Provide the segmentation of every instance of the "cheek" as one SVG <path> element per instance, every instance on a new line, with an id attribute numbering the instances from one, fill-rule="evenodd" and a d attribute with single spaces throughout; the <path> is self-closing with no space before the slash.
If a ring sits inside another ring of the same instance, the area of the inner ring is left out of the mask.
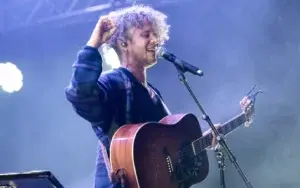
<path id="1" fill-rule="evenodd" d="M 133 47 L 130 50 L 133 56 L 137 56 L 142 57 L 140 56 L 145 56 L 148 54 L 146 54 L 147 52 L 146 47 L 147 49 L 147 45 L 146 41 L 140 40 L 137 42 L 133 43 L 131 47 Z"/>
<path id="2" fill-rule="evenodd" d="M 135 42 L 135 46 L 141 48 L 145 49 L 146 48 L 148 43 L 145 39 L 142 38 L 138 38 L 140 39 Z"/>
<path id="3" fill-rule="evenodd" d="M 135 46 L 135 52 L 141 55 L 144 55 L 146 53 L 146 49 L 145 45 L 139 45 Z"/>

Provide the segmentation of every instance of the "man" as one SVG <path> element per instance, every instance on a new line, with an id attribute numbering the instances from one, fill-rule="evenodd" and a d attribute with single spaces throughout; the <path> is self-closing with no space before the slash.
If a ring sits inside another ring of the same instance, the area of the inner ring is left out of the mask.
<path id="1" fill-rule="evenodd" d="M 94 188 L 104 188 L 113 187 L 109 159 L 109 148 L 110 138 L 117 128 L 127 123 L 142 123 L 152 121 L 158 121 L 170 113 L 163 101 L 159 91 L 147 82 L 146 70 L 157 62 L 156 49 L 159 45 L 163 45 L 169 38 L 169 26 L 166 22 L 166 15 L 147 6 L 134 5 L 134 6 L 112 12 L 109 14 L 100 18 L 87 44 L 79 53 L 76 61 L 73 66 L 74 70 L 70 84 L 66 89 L 66 99 L 71 102 L 76 112 L 83 118 L 90 122 L 99 140 L 95 182 Z M 106 43 L 115 50 L 119 57 L 121 64 L 120 68 L 102 73 L 102 58 L 97 49 Z"/>
<path id="2" fill-rule="evenodd" d="M 113 125 L 121 126 L 127 123 L 138 123 L 152 121 L 158 121 L 170 113 L 164 103 L 158 90 L 147 82 L 146 77 L 146 69 L 152 66 L 156 63 L 156 48 L 164 43 L 169 37 L 169 26 L 166 22 L 167 16 L 147 6 L 137 5 L 120 10 L 118 10 L 100 18 L 87 44 L 79 53 L 76 61 L 73 66 L 74 70 L 70 84 L 66 89 L 66 99 L 71 102 L 76 112 L 83 118 L 90 122 L 96 134 L 100 141 L 98 151 L 95 183 L 94 188 L 102 188 L 113 187 L 110 174 L 109 155 L 109 137 L 115 132 L 111 132 Z M 115 70 L 102 72 L 102 59 L 97 49 L 106 43 L 114 49 L 118 55 L 121 63 L 121 67 Z"/>

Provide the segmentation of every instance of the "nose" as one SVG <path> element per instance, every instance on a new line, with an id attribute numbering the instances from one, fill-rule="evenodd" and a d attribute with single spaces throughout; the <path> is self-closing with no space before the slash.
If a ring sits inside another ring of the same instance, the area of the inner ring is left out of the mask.
<path id="1" fill-rule="evenodd" d="M 152 33 L 150 37 L 151 37 L 150 40 L 151 38 L 151 43 L 155 44 L 155 46 L 158 45 L 158 37 Z"/>

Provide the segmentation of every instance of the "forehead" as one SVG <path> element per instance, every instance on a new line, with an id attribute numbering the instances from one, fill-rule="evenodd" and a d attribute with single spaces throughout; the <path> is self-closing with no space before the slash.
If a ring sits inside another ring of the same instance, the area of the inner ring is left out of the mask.
<path id="1" fill-rule="evenodd" d="M 152 24 L 148 23 L 144 23 L 142 27 L 133 27 L 130 29 L 129 30 L 130 33 L 132 34 L 136 34 L 144 32 L 154 32 L 154 30 Z"/>

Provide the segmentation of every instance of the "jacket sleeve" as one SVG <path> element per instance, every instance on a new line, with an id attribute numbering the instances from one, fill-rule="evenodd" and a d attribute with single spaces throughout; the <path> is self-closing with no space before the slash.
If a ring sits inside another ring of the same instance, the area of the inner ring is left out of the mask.
<path id="1" fill-rule="evenodd" d="M 111 94 L 113 89 L 111 82 L 107 76 L 103 76 L 99 77 L 102 72 L 102 59 L 100 54 L 97 49 L 87 46 L 78 52 L 77 58 L 73 66 L 73 71 L 69 85 L 65 88 L 65 94 L 67 99 L 72 105 L 74 109 L 78 115 L 92 123 L 97 122 L 103 121 L 103 114 L 109 114 L 110 106 L 108 103 L 110 97 L 114 97 Z"/>

